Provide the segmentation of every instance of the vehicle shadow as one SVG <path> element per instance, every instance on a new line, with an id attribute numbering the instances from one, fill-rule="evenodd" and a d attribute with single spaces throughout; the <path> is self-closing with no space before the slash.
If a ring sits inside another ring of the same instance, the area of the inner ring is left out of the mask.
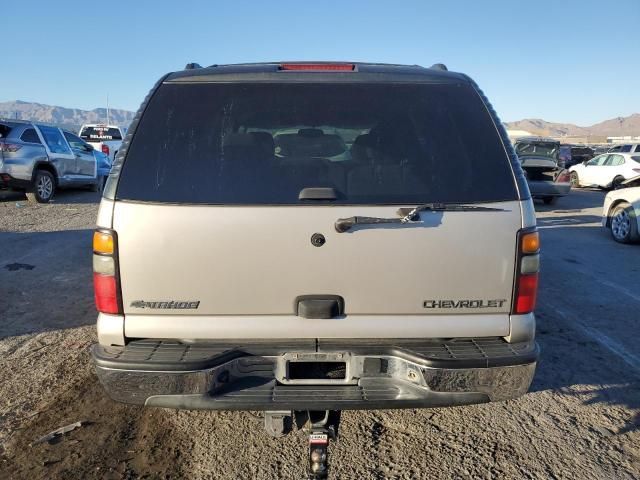
<path id="1" fill-rule="evenodd" d="M 99 203 L 102 194 L 85 189 L 62 189 L 57 191 L 50 203 L 53 204 L 88 204 Z M 0 191 L 0 203 L 16 202 L 18 204 L 28 206 L 29 204 L 24 193 L 12 191 Z"/>
<path id="2" fill-rule="evenodd" d="M 538 212 L 561 212 L 566 210 L 573 211 L 588 208 L 598 208 L 602 207 L 604 198 L 608 192 L 605 190 L 594 188 L 581 188 L 577 189 L 573 188 L 567 196 L 558 198 L 555 203 L 551 205 L 547 205 L 538 199 L 534 199 L 535 210 Z"/>
<path id="3" fill-rule="evenodd" d="M 543 248 L 540 283 L 536 313 L 537 325 L 537 340 L 542 350 L 531 391 L 552 391 L 560 395 L 573 397 L 590 406 L 601 405 L 621 407 L 631 413 L 631 418 L 615 428 L 613 433 L 620 434 L 640 430 L 640 359 L 635 341 L 640 332 L 637 313 L 640 309 L 640 297 L 634 293 L 640 291 L 640 265 L 636 264 L 637 245 L 620 245 L 612 240 L 605 229 L 599 225 L 600 216 L 575 214 L 570 216 L 542 218 L 540 223 Z"/>
<path id="4" fill-rule="evenodd" d="M 612 432 L 619 435 L 634 431 L 640 431 L 640 377 L 631 369 L 625 368 L 624 363 L 611 355 L 598 353 L 598 345 L 591 340 L 577 339 L 573 342 L 564 344 L 560 341 L 552 338 L 553 333 L 545 331 L 544 327 L 538 331 L 537 340 L 541 349 L 541 355 L 530 392 L 552 391 L 563 396 L 575 397 L 585 405 L 593 406 L 599 404 L 624 408 L 632 413 L 633 417 L 625 423 Z M 613 364 L 621 368 L 608 368 Z M 566 354 L 572 350 L 575 354 Z"/>
<path id="5" fill-rule="evenodd" d="M 19 233 L 13 232 L 0 232 L 0 328 L 0 339 L 21 335 L 76 327 L 93 324 L 97 320 L 93 302 L 92 273 L 92 258 L 89 251 L 92 237 L 92 229 L 50 232 Z"/>

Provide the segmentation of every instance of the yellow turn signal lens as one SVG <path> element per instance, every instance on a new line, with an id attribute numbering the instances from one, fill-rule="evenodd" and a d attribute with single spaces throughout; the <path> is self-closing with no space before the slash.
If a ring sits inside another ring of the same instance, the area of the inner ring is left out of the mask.
<path id="1" fill-rule="evenodd" d="M 106 232 L 96 231 L 93 237 L 93 252 L 100 254 L 107 254 L 112 255 L 114 252 L 114 242 L 112 234 Z"/>
<path id="2" fill-rule="evenodd" d="M 536 253 L 539 251 L 540 247 L 539 233 L 537 232 L 533 232 L 525 234 L 521 237 L 521 247 L 522 253 L 528 254 L 531 253 Z"/>

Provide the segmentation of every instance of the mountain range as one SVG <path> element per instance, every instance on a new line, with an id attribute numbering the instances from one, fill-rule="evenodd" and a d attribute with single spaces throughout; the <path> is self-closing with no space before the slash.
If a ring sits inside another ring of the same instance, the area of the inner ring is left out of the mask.
<path id="1" fill-rule="evenodd" d="M 505 126 L 510 130 L 524 130 L 536 135 L 551 136 L 555 137 L 564 136 L 640 136 L 640 113 L 636 113 L 626 117 L 618 117 L 611 119 L 589 126 L 583 127 L 567 123 L 562 123 L 550 122 L 540 119 L 527 119 L 511 122 L 505 122 Z"/>
<path id="2" fill-rule="evenodd" d="M 0 102 L 0 118 L 28 120 L 54 124 L 71 131 L 77 132 L 82 124 L 87 123 L 107 123 L 107 112 L 106 108 L 98 108 L 91 110 L 87 110 L 75 109 L 17 100 L 16 101 Z M 109 109 L 109 115 L 110 123 L 122 126 L 128 126 L 136 113 L 130 111 L 119 109 Z"/>
<path id="3" fill-rule="evenodd" d="M 582 127 L 573 124 L 550 122 L 540 119 L 527 119 L 511 122 L 504 122 L 508 130 L 524 130 L 536 135 L 553 136 L 622 136 L 627 135 L 640 136 L 640 113 L 636 113 L 626 117 L 618 117 L 589 126 Z M 16 100 L 17 101 L 0 102 L 0 118 L 30 120 L 55 124 L 72 131 L 77 131 L 83 123 L 98 123 L 107 121 L 107 113 L 105 108 L 97 108 L 89 111 Z M 110 122 L 123 126 L 128 126 L 136 113 L 120 109 L 110 109 Z"/>

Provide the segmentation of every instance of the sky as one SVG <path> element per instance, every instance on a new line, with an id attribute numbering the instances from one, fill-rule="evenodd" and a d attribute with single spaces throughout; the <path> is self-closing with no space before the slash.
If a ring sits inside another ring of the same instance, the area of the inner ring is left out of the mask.
<path id="1" fill-rule="evenodd" d="M 23 100 L 74 108 L 89 109 L 105 106 L 108 94 L 110 107 L 136 110 L 150 88 L 162 74 L 184 68 L 185 63 L 214 64 L 290 60 L 368 61 L 428 65 L 444 62 L 451 70 L 468 73 L 484 90 L 503 121 L 533 118 L 586 125 L 640 111 L 640 0 L 426 1 L 273 1 L 111 0 L 106 2 L 30 0 L 2 2 L 2 54 L 0 58 L 0 101 Z"/>

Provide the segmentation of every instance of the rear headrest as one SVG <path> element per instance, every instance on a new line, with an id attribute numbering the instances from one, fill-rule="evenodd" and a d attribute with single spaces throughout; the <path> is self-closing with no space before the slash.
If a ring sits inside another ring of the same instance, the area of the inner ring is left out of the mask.
<path id="1" fill-rule="evenodd" d="M 321 129 L 311 128 L 303 128 L 298 130 L 297 134 L 300 136 L 305 137 L 321 137 L 325 134 L 324 133 Z"/>
<path id="2" fill-rule="evenodd" d="M 255 144 L 259 145 L 264 152 L 269 155 L 273 155 L 275 149 L 275 145 L 273 137 L 269 132 L 257 131 L 259 132 L 251 132 L 249 135 L 253 137 Z"/>
<path id="3" fill-rule="evenodd" d="M 371 158 L 367 149 L 372 147 L 372 137 L 368 134 L 360 134 L 354 141 L 351 148 L 351 155 L 353 160 L 360 163 L 367 163 L 371 161 Z"/>
<path id="4" fill-rule="evenodd" d="M 372 146 L 373 139 L 371 135 L 369 133 L 365 133 L 358 136 L 354 141 L 353 145 L 370 147 Z"/>
<path id="5" fill-rule="evenodd" d="M 360 163 L 374 163 L 377 165 L 401 165 L 405 158 L 404 147 L 397 137 L 389 135 L 385 137 L 381 136 L 379 130 L 368 134 L 362 134 L 356 138 L 351 148 L 351 156 L 354 161 Z"/>
<path id="6" fill-rule="evenodd" d="M 275 139 L 276 143 L 279 148 L 279 152 L 282 156 L 299 157 L 332 157 L 342 153 L 347 149 L 342 139 L 339 135 L 331 134 L 324 134 L 321 130 L 315 129 L 301 129 L 297 134 L 283 134 L 277 135 Z M 316 134 L 319 130 L 320 135 Z"/>
<path id="7" fill-rule="evenodd" d="M 223 148 L 230 147 L 235 147 L 248 146 L 253 145 L 254 141 L 253 137 L 248 134 L 242 133 L 230 133 L 225 135 L 224 134 L 222 145 L 223 143 Z"/>

